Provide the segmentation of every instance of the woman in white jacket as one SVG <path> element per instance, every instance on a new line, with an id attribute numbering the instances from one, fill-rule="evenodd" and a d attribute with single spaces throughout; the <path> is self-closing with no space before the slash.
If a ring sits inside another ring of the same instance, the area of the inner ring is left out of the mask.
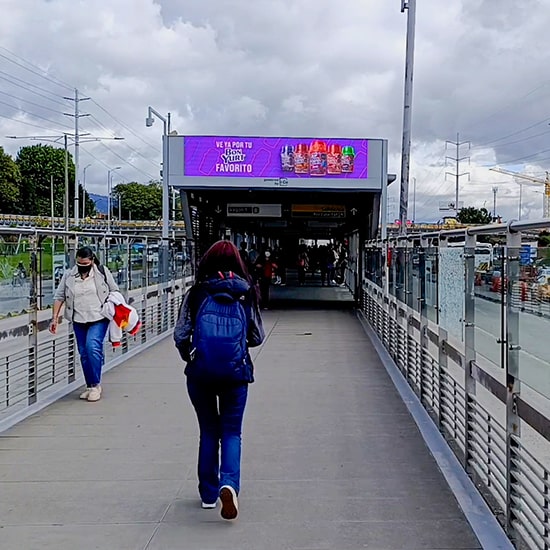
<path id="1" fill-rule="evenodd" d="M 101 377 L 104 360 L 104 351 L 103 344 L 109 324 L 109 320 L 105 318 L 102 312 L 102 308 L 110 292 L 118 291 L 118 287 L 108 269 L 100 264 L 90 247 L 81 247 L 76 254 L 76 265 L 71 269 L 65 272 L 54 297 L 53 316 L 49 329 L 52 334 L 56 334 L 60 311 L 65 306 L 64 316 L 67 320 L 72 321 L 86 384 L 86 390 L 80 394 L 80 398 L 93 402 L 98 401 L 101 397 Z"/>

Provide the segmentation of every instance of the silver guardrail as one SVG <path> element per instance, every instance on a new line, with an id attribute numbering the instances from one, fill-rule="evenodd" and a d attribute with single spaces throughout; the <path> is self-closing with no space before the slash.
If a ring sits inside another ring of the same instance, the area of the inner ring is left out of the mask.
<path id="1" fill-rule="evenodd" d="M 530 272 L 521 240 L 522 231 L 550 227 L 550 219 L 533 222 L 519 222 L 413 235 L 366 243 L 361 311 L 438 427 L 505 529 L 515 548 L 550 550 L 550 318 L 532 309 L 525 282 Z M 504 241 L 493 247 L 493 292 L 480 292 L 476 248 L 479 235 L 501 236 Z"/>
<path id="2" fill-rule="evenodd" d="M 106 370 L 170 333 L 175 324 L 184 293 L 194 280 L 193 261 L 194 250 L 192 244 L 181 241 L 172 241 L 168 274 L 164 274 L 158 257 L 159 239 L 140 235 L 109 235 L 93 233 L 63 233 L 38 230 L 0 229 L 0 312 L 5 314 L 0 321 L 0 426 L 8 425 L 12 419 L 24 417 L 27 411 L 81 381 L 82 377 L 75 338 L 69 323 L 63 320 L 55 337 L 48 332 L 54 288 L 58 284 L 63 270 L 73 262 L 78 246 L 91 245 L 102 260 L 111 270 L 128 302 L 138 311 L 143 326 L 135 336 L 123 335 L 120 347 L 113 348 L 109 341 L 105 342 Z M 21 284 L 13 287 L 9 270 L 2 270 L 2 261 L 17 269 L 21 261 L 24 273 Z M 7 311 L 13 303 L 19 304 L 18 311 Z M 54 261 L 62 263 L 56 267 Z M 21 303 L 25 308 L 20 312 Z"/>

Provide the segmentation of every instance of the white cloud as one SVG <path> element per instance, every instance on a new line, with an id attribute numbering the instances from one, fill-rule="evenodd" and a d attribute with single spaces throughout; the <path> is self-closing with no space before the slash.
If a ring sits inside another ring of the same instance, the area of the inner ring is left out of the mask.
<path id="1" fill-rule="evenodd" d="M 181 133 L 218 133 L 361 136 L 384 137 L 390 140 L 390 171 L 399 174 L 406 16 L 399 12 L 399 1 L 351 0 L 343 4 L 322 0 L 207 0 L 119 0 L 113 2 L 106 0 L 3 0 L 4 12 L 11 15 L 0 20 L 0 44 L 66 83 L 68 88 L 43 79 L 0 57 L 0 116 L 0 129 L 3 135 L 36 135 L 66 130 L 73 122 L 62 114 L 73 106 L 61 99 L 75 86 L 116 117 L 116 121 L 93 102 L 82 102 L 82 110 L 94 115 L 81 120 L 82 129 L 97 135 L 125 136 L 125 142 L 88 143 L 82 146 L 82 163 L 93 163 L 86 176 L 91 190 L 105 193 L 107 166 L 124 165 L 115 177 L 144 181 L 159 174 L 161 124 L 145 129 L 144 120 L 148 104 L 163 113 L 172 112 L 173 127 Z M 471 139 L 471 183 L 461 178 L 461 198 L 475 206 L 492 205 L 492 185 L 507 178 L 487 170 L 487 166 L 512 162 L 521 170 L 524 156 L 531 170 L 543 172 L 550 157 L 550 96 L 548 90 L 545 35 L 550 19 L 545 0 L 500 1 L 496 9 L 493 0 L 463 0 L 443 3 L 439 0 L 418 2 L 415 78 L 413 102 L 413 150 L 411 175 L 417 178 L 417 219 L 438 219 L 438 200 L 454 197 L 454 184 L 445 173 L 445 140 Z M 517 214 L 518 185 L 499 183 L 499 202 L 505 217 Z M 540 216 L 541 196 L 524 186 L 525 214 Z M 23 143 L 2 141 L 12 154 Z M 24 85 L 43 95 L 34 94 L 14 84 Z M 398 193 L 398 181 L 392 186 L 391 195 Z M 41 120 L 20 110 L 47 118 Z"/>

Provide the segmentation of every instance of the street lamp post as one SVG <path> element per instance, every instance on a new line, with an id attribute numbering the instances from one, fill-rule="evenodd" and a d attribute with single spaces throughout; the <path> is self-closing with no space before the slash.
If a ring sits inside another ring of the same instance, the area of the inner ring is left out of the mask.
<path id="1" fill-rule="evenodd" d="M 401 180 L 399 209 L 400 227 L 400 233 L 405 234 L 407 230 L 407 220 L 410 164 L 411 135 L 412 105 L 414 53 L 416 12 L 416 0 L 401 0 L 401 12 L 407 11 L 407 28 L 406 49 L 405 72 L 404 95 L 403 126 L 401 168 Z"/>
<path id="2" fill-rule="evenodd" d="M 86 201 L 86 170 L 92 165 L 90 164 L 89 164 L 84 167 L 83 172 L 83 189 L 82 210 L 82 219 L 86 218 L 85 217 L 86 207 L 85 199 Z"/>
<path id="3" fill-rule="evenodd" d="M 166 118 L 150 106 L 148 108 L 148 115 L 146 119 L 146 126 L 151 127 L 155 121 L 153 115 L 163 122 L 163 137 L 162 160 L 162 243 L 160 251 L 161 253 L 161 262 L 163 274 L 162 277 L 163 282 L 168 280 L 169 250 L 169 213 L 170 203 L 169 199 L 170 195 L 169 188 L 169 169 L 168 138 L 170 131 L 170 112 Z"/>
<path id="4" fill-rule="evenodd" d="M 108 204 L 107 208 L 108 210 L 107 216 L 108 222 L 108 228 L 107 232 L 110 233 L 111 231 L 111 209 L 112 177 L 112 173 L 117 170 L 119 170 L 122 168 L 119 166 L 108 170 L 107 187 L 108 185 L 108 198 L 107 196 Z"/>

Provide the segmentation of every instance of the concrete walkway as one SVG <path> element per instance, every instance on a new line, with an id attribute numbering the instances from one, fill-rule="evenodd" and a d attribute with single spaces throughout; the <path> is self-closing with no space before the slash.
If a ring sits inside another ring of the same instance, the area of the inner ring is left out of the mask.
<path id="1" fill-rule="evenodd" d="M 269 338 L 256 353 L 256 383 L 252 385 L 245 422 L 242 472 L 241 515 L 236 523 L 222 521 L 217 510 L 201 510 L 196 488 L 197 425 L 185 391 L 182 365 L 170 339 L 111 371 L 104 378 L 104 398 L 95 404 L 80 401 L 74 393 L 0 436 L 0 549 L 5 550 L 126 550 L 203 550 L 338 549 L 479 549 L 478 543 L 352 310 L 299 310 L 267 311 L 264 317 Z"/>

